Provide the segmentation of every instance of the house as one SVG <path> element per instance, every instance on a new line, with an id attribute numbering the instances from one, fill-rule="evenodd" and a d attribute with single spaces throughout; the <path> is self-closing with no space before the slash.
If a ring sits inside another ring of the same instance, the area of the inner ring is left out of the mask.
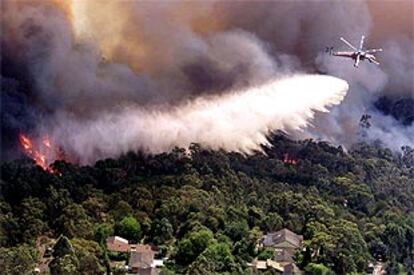
<path id="1" fill-rule="evenodd" d="M 154 257 L 157 252 L 153 250 L 150 245 L 131 245 L 130 254 L 128 265 L 131 273 L 143 275 L 151 275 L 159 273 L 157 267 L 163 266 L 163 261 L 154 259 Z"/>
<path id="2" fill-rule="evenodd" d="M 134 244 L 130 244 L 129 249 L 132 252 L 138 252 L 153 251 L 155 255 L 156 254 L 159 252 L 156 252 L 154 248 L 150 245 Z"/>
<path id="3" fill-rule="evenodd" d="M 294 264 L 296 263 L 290 263 L 285 265 L 273 260 L 269 259 L 265 260 L 255 260 L 247 266 L 251 267 L 251 274 L 262 274 L 262 272 L 265 272 L 270 271 L 270 274 L 286 275 L 299 274 L 303 274 L 303 272 Z"/>
<path id="4" fill-rule="evenodd" d="M 272 269 L 275 273 L 280 274 L 300 274 L 300 271 L 295 264 L 293 258 L 296 251 L 298 249 L 302 246 L 303 236 L 297 234 L 285 228 L 279 231 L 266 234 L 261 241 L 260 247 L 270 248 L 274 250 L 273 258 L 265 261 L 254 261 L 251 265 L 254 271 Z"/>
<path id="5" fill-rule="evenodd" d="M 290 263 L 284 266 L 284 268 L 283 275 L 294 274 L 303 274 L 301 270 L 297 267 L 295 263 Z"/>
<path id="6" fill-rule="evenodd" d="M 263 237 L 262 244 L 263 246 L 269 248 L 274 248 L 275 253 L 274 260 L 280 263 L 286 264 L 294 262 L 293 257 L 297 249 L 301 247 L 303 240 L 303 236 L 295 234 L 295 233 L 285 228 L 280 231 L 269 233 Z"/>
<path id="7" fill-rule="evenodd" d="M 269 259 L 267 259 L 266 263 L 269 268 L 271 268 L 277 272 L 282 273 L 284 272 L 285 268 L 281 264 L 276 261 Z"/>
<path id="8" fill-rule="evenodd" d="M 254 260 L 251 264 L 247 264 L 252 268 L 252 273 L 255 274 L 259 273 L 260 272 L 264 272 L 269 269 L 273 271 L 273 273 L 278 274 L 283 274 L 284 270 L 284 267 L 280 264 L 277 262 L 270 259 L 266 259 L 268 260 Z"/>
<path id="9" fill-rule="evenodd" d="M 267 268 L 267 266 L 266 261 L 262 261 L 258 260 L 255 265 L 256 269 L 259 270 L 266 270 Z"/>
<path id="10" fill-rule="evenodd" d="M 300 247 L 301 247 L 303 240 L 303 236 L 299 235 L 296 234 L 288 229 L 285 228 L 276 232 L 269 233 L 263 237 L 262 243 L 264 247 L 268 247 L 286 249 L 296 249 Z"/>
<path id="11" fill-rule="evenodd" d="M 127 252 L 129 251 L 129 247 L 128 240 L 125 239 L 118 236 L 112 236 L 106 239 L 106 245 L 108 250 L 114 252 Z"/>

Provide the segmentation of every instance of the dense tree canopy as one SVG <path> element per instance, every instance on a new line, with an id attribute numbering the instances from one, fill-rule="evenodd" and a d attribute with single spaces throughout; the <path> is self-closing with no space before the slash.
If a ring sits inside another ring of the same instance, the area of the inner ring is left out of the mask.
<path id="1" fill-rule="evenodd" d="M 26 159 L 2 163 L 0 189 L 0 265 L 6 267 L 6 274 L 23 274 L 34 267 L 37 260 L 35 241 L 41 234 L 59 238 L 57 251 L 61 251 L 49 265 L 53 274 L 86 274 L 84 270 L 93 270 L 94 274 L 102 274 L 109 269 L 105 239 L 115 233 L 134 242 L 151 243 L 159 246 L 161 254 L 169 257 L 165 267 L 173 273 L 202 274 L 202 270 L 208 270 L 210 274 L 239 273 L 247 268 L 246 263 L 257 257 L 264 259 L 269 257 L 268 252 L 256 250 L 256 243 L 264 233 L 286 228 L 304 236 L 304 249 L 296 256 L 298 267 L 315 274 L 363 272 L 369 263 L 382 258 L 390 272 L 405 270 L 413 272 L 414 208 L 414 173 L 412 149 L 405 147 L 400 155 L 379 146 L 360 144 L 348 152 L 323 142 L 309 140 L 293 141 L 282 135 L 277 135 L 271 138 L 271 146 L 249 156 L 206 149 L 194 143 L 188 150 L 177 148 L 168 153 L 153 155 L 129 153 L 117 159 L 100 160 L 94 166 L 84 166 L 58 161 L 52 165 L 58 173 L 50 174 Z M 284 163 L 286 156 L 296 161 Z"/>
<path id="2" fill-rule="evenodd" d="M 115 234 L 133 242 L 137 242 L 140 240 L 141 236 L 141 227 L 139 223 L 135 218 L 131 216 L 126 216 L 128 217 L 123 218 L 120 222 L 115 225 Z"/>

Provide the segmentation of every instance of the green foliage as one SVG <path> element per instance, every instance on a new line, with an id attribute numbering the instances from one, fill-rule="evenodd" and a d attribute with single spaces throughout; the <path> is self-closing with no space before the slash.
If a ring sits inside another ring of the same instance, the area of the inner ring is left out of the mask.
<path id="1" fill-rule="evenodd" d="M 38 251 L 34 248 L 27 245 L 20 245 L 20 246 L 8 248 L 0 248 L 0 261 L 1 273 L 9 275 L 18 274 L 31 274 L 35 267 L 38 255 Z"/>
<path id="2" fill-rule="evenodd" d="M 227 244 L 221 243 L 213 243 L 207 247 L 204 252 L 200 254 L 194 262 L 190 265 L 187 274 L 228 274 L 233 273 L 240 272 L 240 267 L 236 263 L 234 257 L 231 252 L 230 248 Z"/>
<path id="3" fill-rule="evenodd" d="M 75 251 L 69 239 L 65 236 L 60 236 L 53 248 L 53 260 L 49 264 L 49 268 L 52 275 L 65 274 L 65 275 L 74 274 L 77 272 L 79 265 L 79 260 L 75 253 Z"/>
<path id="4" fill-rule="evenodd" d="M 225 234 L 231 238 L 235 242 L 247 237 L 248 232 L 249 228 L 247 223 L 246 220 L 239 220 L 241 221 L 232 222 L 226 225 L 225 230 Z"/>
<path id="5" fill-rule="evenodd" d="M 127 239 L 128 240 L 134 242 L 138 242 L 141 238 L 141 227 L 137 220 L 133 217 L 129 216 L 124 218 L 121 221 L 115 225 L 115 234 Z"/>
<path id="6" fill-rule="evenodd" d="M 75 254 L 75 252 L 71 242 L 70 241 L 66 236 L 60 236 L 57 241 L 53 247 L 53 254 L 52 254 L 54 258 L 63 257 L 63 256 L 68 254 L 73 255 Z"/>
<path id="7" fill-rule="evenodd" d="M 178 249 L 176 257 L 176 262 L 182 265 L 187 265 L 194 261 L 198 257 L 200 253 L 202 253 L 213 240 L 213 235 L 211 231 L 203 229 L 199 231 L 189 233 L 187 238 L 185 238 L 178 243 Z"/>
<path id="8" fill-rule="evenodd" d="M 74 203 L 72 203 L 63 209 L 63 212 L 57 220 L 57 224 L 58 224 L 60 228 L 60 232 L 70 238 L 76 237 L 89 238 L 93 237 L 93 227 L 90 221 L 90 218 L 86 215 L 85 211 L 82 206 Z"/>
<path id="9" fill-rule="evenodd" d="M 106 265 L 103 249 L 96 242 L 82 239 L 73 239 L 72 241 L 76 256 L 79 260 L 79 266 L 77 270 L 78 274 L 104 274 L 105 270 L 104 266 Z"/>
<path id="10" fill-rule="evenodd" d="M 70 241 L 66 236 L 61 236 L 57 241 L 53 248 L 53 255 L 54 259 L 50 262 L 49 267 L 52 274 L 103 274 L 105 273 L 106 260 L 105 253 L 98 243 L 89 240 L 79 239 L 73 239 Z"/>
<path id="11" fill-rule="evenodd" d="M 48 231 L 48 226 L 45 220 L 46 214 L 45 212 L 47 208 L 46 205 L 37 198 L 30 197 L 23 200 L 20 208 L 21 218 L 19 222 L 26 225 L 22 237 L 24 241 L 30 241 L 33 236 L 38 236 L 43 233 Z"/>
<path id="12" fill-rule="evenodd" d="M 53 275 L 68 275 L 77 274 L 79 263 L 78 258 L 74 255 L 68 254 L 61 257 L 55 258 L 51 261 L 49 265 L 50 273 Z"/>
<path id="13" fill-rule="evenodd" d="M 156 244 L 162 244 L 167 242 L 172 239 L 173 239 L 173 233 L 174 233 L 172 225 L 170 223 L 167 218 L 163 218 L 160 220 L 155 220 L 152 225 L 152 229 L 153 241 Z"/>
<path id="14" fill-rule="evenodd" d="M 116 220 L 120 220 L 127 216 L 130 216 L 132 213 L 132 209 L 130 205 L 126 202 L 122 200 L 120 200 L 115 206 L 113 210 L 110 211 L 110 212 L 115 219 Z"/>
<path id="15" fill-rule="evenodd" d="M 110 260 L 119 261 L 127 261 L 128 259 L 128 253 L 126 252 L 121 252 L 109 251 L 108 253 L 108 257 Z"/>
<path id="16" fill-rule="evenodd" d="M 109 236 L 113 235 L 113 231 L 114 231 L 111 225 L 103 223 L 104 224 L 97 224 L 95 227 L 95 229 L 94 240 L 100 244 L 102 246 L 106 246 L 106 240 Z"/>
<path id="17" fill-rule="evenodd" d="M 310 263 L 304 268 L 305 274 L 314 275 L 334 275 L 335 273 L 327 267 L 322 264 Z"/>
<path id="18" fill-rule="evenodd" d="M 117 159 L 102 160 L 91 166 L 81 166 L 60 161 L 53 164 L 59 174 L 49 174 L 25 160 L 1 163 L 0 198 L 0 233 L 1 259 L 10 274 L 23 274 L 32 268 L 36 260 L 27 244 L 33 244 L 40 235 L 55 237 L 62 235 L 55 247 L 55 260 L 49 265 L 55 274 L 82 274 L 89 270 L 95 274 L 109 271 L 108 257 L 115 259 L 105 248 L 105 239 L 115 233 L 134 242 L 152 243 L 162 247 L 162 256 L 168 257 L 167 268 L 174 273 L 201 273 L 204 268 L 209 273 L 242 273 L 246 263 L 259 255 L 255 245 L 263 234 L 286 227 L 304 236 L 304 251 L 299 250 L 295 258 L 299 268 L 313 270 L 317 274 L 325 272 L 323 266 L 328 267 L 337 274 L 363 272 L 369 262 L 382 257 L 390 274 L 401 272 L 413 272 L 412 247 L 414 232 L 414 185 L 413 150 L 406 146 L 399 155 L 385 148 L 360 143 L 346 152 L 342 148 L 311 140 L 293 141 L 282 135 L 270 136 L 271 147 L 263 147 L 264 154 L 256 152 L 249 156 L 206 149 L 194 143 L 188 150 L 176 148 L 170 152 L 156 155 L 129 153 Z M 298 160 L 297 164 L 284 164 L 283 159 L 286 153 Z M 271 255 L 263 251 L 258 257 L 263 260 Z"/>
<path id="19" fill-rule="evenodd" d="M 123 275 L 127 274 L 127 270 L 125 268 L 121 267 L 115 267 L 111 269 L 111 273 L 114 275 Z"/>
<path id="20" fill-rule="evenodd" d="M 367 246 L 360 232 L 355 224 L 345 220 L 337 220 L 339 221 L 334 221 L 328 226 L 315 222 L 308 225 L 306 237 L 305 246 L 312 255 L 311 260 L 313 262 L 318 262 L 329 263 L 337 267 L 337 272 L 344 273 L 365 269 L 368 261 L 372 258 L 369 254 Z"/>
<path id="21" fill-rule="evenodd" d="M 265 249 L 261 251 L 258 256 L 257 255 L 258 260 L 263 260 L 272 259 L 274 255 L 274 249 Z"/>
<path id="22" fill-rule="evenodd" d="M 251 262 L 256 255 L 257 253 L 257 245 L 262 235 L 258 227 L 254 227 L 254 228 L 250 230 L 246 236 L 240 240 L 234 243 L 233 248 L 233 253 L 235 256 L 237 261 L 241 263 Z M 231 245 L 231 243 L 227 242 L 225 242 L 229 245 Z"/>
<path id="23" fill-rule="evenodd" d="M 266 232 L 278 231 L 278 230 L 282 229 L 283 225 L 283 220 L 281 216 L 279 214 L 271 212 L 262 219 L 260 226 L 261 229 Z"/>

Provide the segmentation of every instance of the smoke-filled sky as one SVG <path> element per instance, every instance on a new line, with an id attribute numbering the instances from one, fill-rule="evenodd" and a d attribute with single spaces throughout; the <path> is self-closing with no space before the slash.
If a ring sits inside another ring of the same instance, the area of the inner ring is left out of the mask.
<path id="1" fill-rule="evenodd" d="M 173 145 L 185 146 L 192 142 L 201 142 L 214 148 L 244 151 L 253 149 L 265 141 L 263 135 L 273 130 L 304 127 L 313 114 L 310 109 L 322 110 L 338 102 L 346 88 L 341 80 L 314 76 L 310 78 L 306 74 L 324 73 L 344 79 L 349 83 L 349 91 L 344 101 L 329 113 L 317 113 L 310 127 L 291 133 L 299 137 L 321 138 L 336 144 L 350 145 L 359 140 L 358 123 L 362 114 L 370 113 L 373 117 L 367 139 L 379 139 L 394 150 L 405 144 L 414 145 L 414 125 L 404 125 L 374 108 L 374 104 L 382 96 L 393 98 L 414 98 L 413 76 L 414 66 L 413 1 L 240 1 L 148 1 L 40 0 L 24 1 L 4 0 L 2 4 L 1 30 L 2 138 L 3 152 L 13 144 L 19 131 L 37 135 L 48 134 L 59 144 L 85 162 L 140 149 L 155 152 L 170 149 Z M 334 46 L 338 49 L 347 49 L 338 39 L 342 35 L 357 45 L 362 34 L 367 35 L 366 46 L 385 49 L 376 56 L 381 63 L 380 67 L 362 62 L 357 70 L 352 65 L 352 61 L 329 56 L 324 53 L 325 46 Z M 261 103 L 251 98 L 259 90 L 266 92 L 276 86 L 279 98 L 269 95 L 269 99 L 275 100 L 274 109 L 267 102 L 252 107 L 248 102 Z M 282 103 L 289 104 L 292 112 L 287 116 L 277 115 Z M 318 93 L 326 95 L 318 103 L 307 101 L 309 93 Z M 282 94 L 279 81 L 293 83 Z M 237 148 L 229 146 L 231 140 L 242 140 Z M 255 116 L 250 113 L 262 112 L 266 106 L 266 116 Z M 287 119 L 291 116 L 295 117 L 294 123 L 287 125 Z M 304 93 L 304 97 L 291 96 L 300 92 Z M 327 96 L 327 85 L 331 93 Z"/>

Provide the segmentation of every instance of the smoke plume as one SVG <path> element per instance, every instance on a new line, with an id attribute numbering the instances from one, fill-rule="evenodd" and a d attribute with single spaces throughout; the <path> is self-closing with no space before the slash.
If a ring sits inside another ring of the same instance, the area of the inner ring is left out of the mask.
<path id="1" fill-rule="evenodd" d="M 380 4 L 376 1 L 341 2 L 317 1 L 232 2 L 218 1 L 196 2 L 171 2 L 71 0 L 17 1 L 2 1 L 1 33 L 2 93 L 2 151 L 13 146 L 13 138 L 20 132 L 29 132 L 41 136 L 45 134 L 84 162 L 94 161 L 98 158 L 118 155 L 129 150 L 163 151 L 175 146 L 185 146 L 192 142 L 201 142 L 211 147 L 247 152 L 258 148 L 258 144 L 265 142 L 265 134 L 274 129 L 286 129 L 300 137 L 319 137 L 337 144 L 352 145 L 357 139 L 359 117 L 366 112 L 373 113 L 373 126 L 368 135 L 369 140 L 379 139 L 395 148 L 403 144 L 413 145 L 413 125 L 402 125 L 375 109 L 374 104 L 380 97 L 413 97 L 413 60 L 412 1 L 399 1 L 398 5 Z M 333 58 L 322 53 L 326 46 L 342 47 L 338 39 L 341 35 L 356 44 L 362 34 L 367 36 L 367 46 L 385 48 L 379 56 L 380 68 L 363 62 L 357 71 L 350 61 Z M 339 79 L 302 75 L 322 72 L 345 79 L 349 84 L 349 92 L 344 101 L 328 114 L 316 113 L 312 128 L 306 124 L 314 110 L 320 110 L 338 103 L 346 87 Z M 309 101 L 308 105 L 301 103 L 313 93 L 326 95 L 318 101 Z M 292 114 L 278 112 L 287 106 L 281 103 L 289 104 Z M 251 96 L 256 94 L 263 102 L 263 108 Z M 260 93 L 266 94 L 269 98 L 260 97 Z M 301 131 L 293 131 L 298 128 L 308 127 Z"/>
<path id="2" fill-rule="evenodd" d="M 261 149 L 260 145 L 267 143 L 267 135 L 275 129 L 288 130 L 295 130 L 305 127 L 316 111 L 325 112 L 327 107 L 337 104 L 342 100 L 348 88 L 348 84 L 344 81 L 334 77 L 314 75 L 299 75 L 283 79 L 275 80 L 263 85 L 245 90 L 230 92 L 225 95 L 202 98 L 167 109 L 142 109 L 137 106 L 124 107 L 118 112 L 105 113 L 97 119 L 80 121 L 61 115 L 58 120 L 66 123 L 58 125 L 52 132 L 55 139 L 59 140 L 64 147 L 72 150 L 72 154 L 80 157 L 80 161 L 87 163 L 103 157 L 113 157 L 131 150 L 139 150 L 147 152 L 159 152 L 168 151 L 175 146 L 187 148 L 193 142 L 199 143 L 214 149 L 222 149 L 247 153 Z"/>

